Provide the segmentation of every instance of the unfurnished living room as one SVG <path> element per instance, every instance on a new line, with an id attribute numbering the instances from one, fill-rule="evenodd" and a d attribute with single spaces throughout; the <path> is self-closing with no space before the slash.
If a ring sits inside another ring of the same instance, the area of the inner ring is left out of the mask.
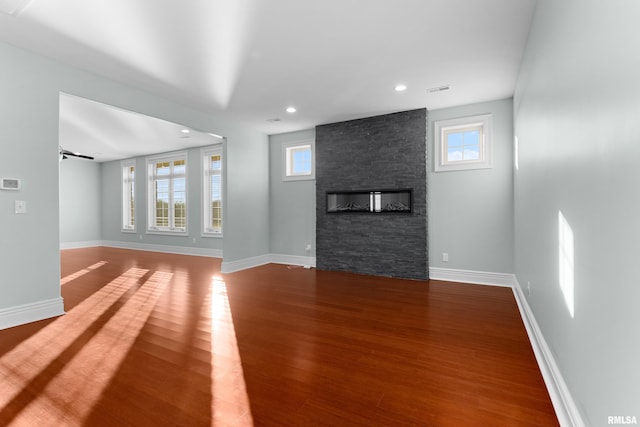
<path id="1" fill-rule="evenodd" d="M 325 0 L 60 1 L 0 0 L 0 426 L 582 426 L 637 425 L 640 414 L 640 290 L 636 265 L 640 247 L 640 167 L 640 72 L 640 3 L 634 0 Z"/>

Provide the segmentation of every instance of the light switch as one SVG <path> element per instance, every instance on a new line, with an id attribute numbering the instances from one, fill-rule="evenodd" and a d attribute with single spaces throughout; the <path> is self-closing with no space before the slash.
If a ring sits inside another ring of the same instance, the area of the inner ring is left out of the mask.
<path id="1" fill-rule="evenodd" d="M 22 214 L 26 213 L 26 201 L 22 200 L 15 200 L 15 213 L 18 214 Z"/>

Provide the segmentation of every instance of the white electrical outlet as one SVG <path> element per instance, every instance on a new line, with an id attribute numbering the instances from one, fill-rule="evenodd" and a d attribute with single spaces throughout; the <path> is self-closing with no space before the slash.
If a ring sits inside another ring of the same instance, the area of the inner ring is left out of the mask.
<path id="1" fill-rule="evenodd" d="M 449 254 L 447 253 L 442 253 L 442 261 L 444 262 L 448 262 L 449 260 Z"/>
<path id="2" fill-rule="evenodd" d="M 311 244 L 307 244 L 305 250 L 307 251 L 311 251 Z"/>
<path id="3" fill-rule="evenodd" d="M 24 214 L 27 212 L 26 201 L 22 200 L 15 200 L 15 213 L 18 214 Z"/>

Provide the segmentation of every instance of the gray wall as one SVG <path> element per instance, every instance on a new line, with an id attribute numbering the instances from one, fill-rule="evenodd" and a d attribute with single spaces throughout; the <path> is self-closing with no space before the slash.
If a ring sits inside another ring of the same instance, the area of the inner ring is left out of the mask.
<path id="1" fill-rule="evenodd" d="M 429 241 L 430 267 L 446 268 L 499 273 L 513 273 L 513 138 L 512 99 L 496 101 L 429 111 L 428 145 L 429 149 L 428 175 Z M 478 115 L 490 112 L 493 116 L 492 149 L 493 168 L 489 169 L 438 172 L 434 172 L 434 121 Z M 442 252 L 449 254 L 449 262 L 442 262 Z"/>
<path id="2" fill-rule="evenodd" d="M 100 192 L 101 172 L 100 164 L 88 160 L 76 159 L 71 157 L 60 162 L 60 243 L 91 242 L 101 240 L 102 213 Z"/>
<path id="3" fill-rule="evenodd" d="M 0 233 L 2 240 L 0 247 L 0 312 L 11 307 L 60 298 L 60 274 L 59 255 L 60 233 L 58 140 L 59 95 L 61 91 L 185 125 L 193 128 L 226 136 L 227 142 L 225 148 L 227 176 L 224 249 L 225 259 L 236 260 L 268 253 L 268 162 L 268 140 L 266 135 L 237 125 L 212 114 L 207 114 L 175 104 L 158 97 L 52 61 L 0 42 L 0 91 L 3 95 L 0 99 L 0 141 L 3 151 L 0 161 L 1 176 L 22 179 L 23 189 L 19 192 L 0 191 Z M 18 199 L 27 201 L 28 214 L 18 215 L 13 213 L 13 202 Z"/>
<path id="4" fill-rule="evenodd" d="M 427 232 L 427 217 L 426 134 L 427 118 L 426 109 L 415 110 L 319 126 L 316 129 L 316 261 L 318 269 L 349 271 L 358 273 L 420 279 L 428 279 Z M 412 212 L 407 214 L 401 213 L 327 213 L 326 192 L 331 191 L 407 189 L 412 188 Z"/>
<path id="5" fill-rule="evenodd" d="M 315 257 L 315 217 L 316 213 L 315 180 L 286 181 L 282 180 L 283 157 L 282 152 L 282 144 L 289 142 L 315 140 L 315 129 L 269 136 L 270 160 L 270 189 L 269 193 L 270 207 L 270 253 L 278 254 Z M 311 250 L 306 252 L 306 246 L 311 244 Z"/>
<path id="6" fill-rule="evenodd" d="M 640 251 L 640 198 L 638 194 L 640 147 L 638 120 L 640 116 L 640 25 L 640 2 L 627 0 L 607 2 L 596 0 L 570 1 L 539 0 L 514 97 L 515 132 L 519 142 L 518 169 L 515 173 L 515 272 L 521 286 L 532 285 L 528 301 L 587 425 L 606 426 L 610 415 L 640 416 L 640 312 L 637 262 Z M 574 234 L 574 317 L 569 314 L 559 283 L 559 210 L 563 213 Z"/>

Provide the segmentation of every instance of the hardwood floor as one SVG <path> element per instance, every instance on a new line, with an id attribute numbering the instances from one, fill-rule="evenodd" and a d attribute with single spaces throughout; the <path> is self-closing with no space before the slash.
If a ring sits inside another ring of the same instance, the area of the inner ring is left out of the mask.
<path id="1" fill-rule="evenodd" d="M 402 280 L 270 265 L 221 276 L 218 259 L 105 248 L 62 250 L 62 287 L 66 316 L 0 331 L 0 425 L 217 426 L 554 426 L 558 424 L 510 289 L 445 282 Z"/>

